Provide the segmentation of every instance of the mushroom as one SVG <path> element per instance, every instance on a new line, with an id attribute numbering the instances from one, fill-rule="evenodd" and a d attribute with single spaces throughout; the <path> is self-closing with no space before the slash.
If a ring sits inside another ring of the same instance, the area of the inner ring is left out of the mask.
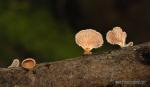
<path id="1" fill-rule="evenodd" d="M 108 31 L 106 36 L 107 42 L 109 42 L 111 44 L 115 45 L 116 44 L 120 46 L 121 48 L 124 47 L 133 46 L 133 42 L 128 42 L 130 43 L 126 44 L 126 40 L 127 34 L 125 31 L 124 33 L 121 27 L 114 27 L 113 30 Z"/>
<path id="2" fill-rule="evenodd" d="M 91 50 L 94 48 L 97 48 L 102 46 L 103 42 L 103 38 L 101 34 L 102 33 L 97 32 L 96 30 L 90 29 L 85 29 L 87 30 L 82 30 L 78 32 L 75 36 L 75 40 L 76 44 L 83 48 L 84 49 L 84 53 L 85 55 L 88 54 L 92 54 Z"/>
<path id="3" fill-rule="evenodd" d="M 8 68 L 10 68 L 19 67 L 20 63 L 19 59 L 14 59 L 12 63 Z"/>
<path id="4" fill-rule="evenodd" d="M 36 65 L 36 61 L 32 58 L 28 58 L 24 60 L 23 60 L 21 64 L 22 67 L 26 69 L 31 69 Z"/>

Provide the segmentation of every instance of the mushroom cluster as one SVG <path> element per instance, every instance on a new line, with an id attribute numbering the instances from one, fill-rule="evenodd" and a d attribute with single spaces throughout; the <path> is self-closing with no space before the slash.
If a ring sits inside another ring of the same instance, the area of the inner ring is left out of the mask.
<path id="1" fill-rule="evenodd" d="M 82 30 L 78 32 L 75 36 L 75 41 L 77 45 L 78 45 L 84 49 L 84 53 L 85 55 L 88 54 L 92 54 L 91 50 L 94 48 L 98 48 L 102 46 L 104 41 L 103 42 L 103 38 L 101 34 L 102 33 L 97 32 L 96 30 L 90 29 L 84 29 L 86 30 Z M 126 47 L 133 46 L 133 42 L 128 42 L 130 43 L 126 44 L 127 33 L 126 32 L 121 29 L 123 28 L 118 27 L 114 27 L 113 29 L 107 32 L 106 37 L 107 42 L 113 45 L 119 45 L 121 48 Z"/>
<path id="2" fill-rule="evenodd" d="M 78 32 L 75 36 L 75 40 L 76 44 L 83 48 L 85 56 L 86 55 L 92 54 L 91 50 L 94 48 L 98 48 L 102 46 L 104 42 L 103 39 L 102 35 L 101 33 L 96 31 L 97 30 L 89 29 L 84 29 L 86 30 L 82 30 Z M 106 35 L 106 38 L 107 42 L 113 45 L 118 45 L 122 48 L 124 47 L 133 46 L 133 42 L 128 42 L 130 43 L 126 44 L 127 33 L 124 31 L 123 31 L 121 27 L 114 27 L 113 29 L 108 31 Z M 36 61 L 32 58 L 26 58 L 26 59 L 22 61 L 21 66 L 24 68 L 29 70 L 34 68 L 36 65 Z M 8 68 L 19 67 L 20 63 L 19 59 L 14 59 L 12 63 Z"/>
<path id="3" fill-rule="evenodd" d="M 21 66 L 24 68 L 29 70 L 35 67 L 36 63 L 36 61 L 32 58 L 26 58 L 26 59 L 22 61 Z M 8 68 L 12 68 L 19 67 L 20 66 L 20 62 L 19 59 L 14 59 L 12 63 Z"/>

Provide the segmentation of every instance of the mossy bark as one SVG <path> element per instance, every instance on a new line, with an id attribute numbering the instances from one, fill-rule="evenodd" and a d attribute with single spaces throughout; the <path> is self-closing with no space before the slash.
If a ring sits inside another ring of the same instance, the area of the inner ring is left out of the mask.
<path id="1" fill-rule="evenodd" d="M 59 61 L 54 62 L 44 63 L 38 64 L 35 68 L 31 70 L 27 70 L 20 67 L 16 68 L 0 68 L 0 87 L 106 87 L 139 87 L 150 87 L 150 42 L 146 43 L 145 43 L 131 47 L 124 48 L 116 50 L 106 52 L 102 54 L 92 55 L 83 56 L 76 58 Z"/>

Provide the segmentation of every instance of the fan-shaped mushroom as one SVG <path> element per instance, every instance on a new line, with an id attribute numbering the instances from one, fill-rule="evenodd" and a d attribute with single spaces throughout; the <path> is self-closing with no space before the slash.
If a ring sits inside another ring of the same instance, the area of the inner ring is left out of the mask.
<path id="1" fill-rule="evenodd" d="M 85 29 L 87 30 L 82 30 L 78 32 L 75 36 L 75 40 L 78 45 L 84 49 L 84 54 L 92 54 L 91 50 L 94 48 L 97 48 L 102 46 L 103 42 L 103 38 L 101 34 L 102 33 L 97 32 L 96 30 L 90 29 Z"/>
<path id="2" fill-rule="evenodd" d="M 126 44 L 126 40 L 127 34 L 126 32 L 123 32 L 122 28 L 118 27 L 114 27 L 113 30 L 108 31 L 106 37 L 106 38 L 109 43 L 114 45 L 115 44 L 119 45 L 120 47 L 124 47 L 133 46 L 133 42 L 128 42 L 130 43 Z"/>

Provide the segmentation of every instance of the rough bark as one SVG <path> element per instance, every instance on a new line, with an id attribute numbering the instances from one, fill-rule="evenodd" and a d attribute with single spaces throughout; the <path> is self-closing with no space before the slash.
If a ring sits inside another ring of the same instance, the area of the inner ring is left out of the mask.
<path id="1" fill-rule="evenodd" d="M 71 59 L 58 61 L 54 62 L 44 63 L 38 64 L 35 68 L 31 70 L 27 70 L 23 68 L 20 67 L 16 68 L 0 68 L 0 87 L 106 87 L 132 87 L 150 87 L 150 42 L 146 43 L 145 43 L 131 47 L 115 50 L 106 52 L 101 54 L 84 56 L 79 57 Z"/>

